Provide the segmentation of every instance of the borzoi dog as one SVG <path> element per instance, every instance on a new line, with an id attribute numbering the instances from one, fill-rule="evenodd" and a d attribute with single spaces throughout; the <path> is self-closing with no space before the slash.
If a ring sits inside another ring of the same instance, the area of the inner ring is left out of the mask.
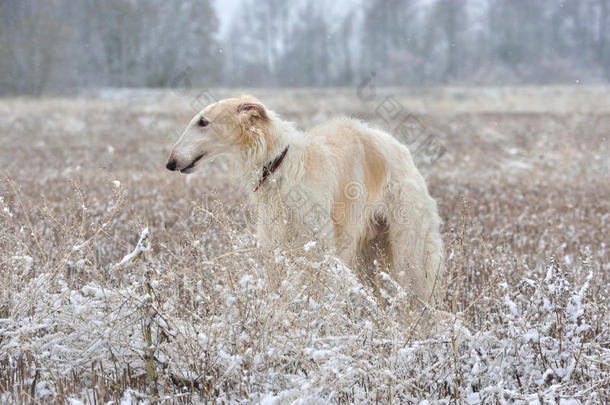
<path id="1" fill-rule="evenodd" d="M 257 205 L 257 236 L 261 243 L 271 245 L 283 241 L 299 241 L 309 225 L 305 220 L 314 206 L 323 226 L 325 220 L 332 232 L 319 232 L 318 236 L 335 249 L 338 256 L 348 265 L 355 265 L 373 241 L 377 241 L 376 250 L 382 252 L 387 261 L 394 279 L 426 301 L 430 298 L 437 276 L 443 268 L 443 249 L 439 228 L 441 223 L 436 204 L 429 194 L 424 179 L 414 165 L 409 149 L 387 133 L 354 119 L 340 118 L 305 132 L 300 131 L 268 109 L 258 100 L 249 96 L 221 100 L 205 108 L 194 117 L 171 151 L 166 167 L 170 170 L 191 173 L 205 161 L 226 154 L 246 178 L 254 178 L 250 193 Z M 289 213 L 280 217 L 279 212 Z"/>

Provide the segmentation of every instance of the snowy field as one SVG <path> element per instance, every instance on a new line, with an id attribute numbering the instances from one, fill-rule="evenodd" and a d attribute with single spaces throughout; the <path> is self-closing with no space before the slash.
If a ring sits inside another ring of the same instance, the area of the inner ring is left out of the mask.
<path id="1" fill-rule="evenodd" d="M 200 104 L 240 91 L 100 91 L 76 98 L 0 99 L 0 403 L 190 403 L 209 402 L 250 404 L 403 403 L 527 403 L 598 404 L 610 402 L 610 246 L 610 89 L 599 87 L 449 88 L 378 89 L 375 95 L 356 90 L 249 90 L 271 108 L 306 128 L 339 114 L 355 115 L 385 128 L 395 128 L 408 116 L 410 129 L 405 138 L 440 207 L 448 266 L 438 297 L 442 310 L 459 315 L 435 325 L 410 304 L 410 297 L 380 271 L 376 292 L 337 260 L 310 243 L 300 249 L 257 250 L 246 196 L 221 161 L 188 178 L 164 170 L 170 147 Z"/>

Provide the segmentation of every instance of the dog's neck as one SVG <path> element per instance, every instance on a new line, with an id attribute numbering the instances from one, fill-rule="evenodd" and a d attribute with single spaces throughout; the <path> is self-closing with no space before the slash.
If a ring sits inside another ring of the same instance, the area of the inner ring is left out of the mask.
<path id="1" fill-rule="evenodd" d="M 278 116 L 270 111 L 271 121 L 271 125 L 267 128 L 269 144 L 266 144 L 263 149 L 265 151 L 259 155 L 251 168 L 251 172 L 254 177 L 255 183 L 255 187 L 254 191 L 258 194 L 264 193 L 267 188 L 265 185 L 270 179 L 279 180 L 285 175 L 291 176 L 295 174 L 295 169 L 294 165 L 300 161 L 299 157 L 302 152 L 305 138 L 303 134 L 297 130 L 292 123 L 283 120 Z"/>

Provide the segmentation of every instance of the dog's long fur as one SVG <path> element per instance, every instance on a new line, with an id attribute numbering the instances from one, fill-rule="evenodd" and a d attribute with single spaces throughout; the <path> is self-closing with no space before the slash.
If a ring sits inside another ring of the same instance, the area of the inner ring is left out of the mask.
<path id="1" fill-rule="evenodd" d="M 288 145 L 289 149 L 279 167 L 259 189 L 251 194 L 258 207 L 257 230 L 259 241 L 272 245 L 280 241 L 303 242 L 304 229 L 313 227 L 309 219 L 313 212 L 318 216 L 318 237 L 335 249 L 340 257 L 349 265 L 357 264 L 373 242 L 392 267 L 392 276 L 404 286 L 410 286 L 421 299 L 428 300 L 432 292 L 436 277 L 443 267 L 443 249 L 439 229 L 441 222 L 435 201 L 430 197 L 424 179 L 414 165 L 409 149 L 387 133 L 354 119 L 340 118 L 305 132 L 298 131 L 292 124 L 283 120 L 253 97 L 243 96 L 224 100 L 207 107 L 194 117 L 170 154 L 168 168 L 188 173 L 194 170 L 200 156 L 205 160 L 221 154 L 228 155 L 241 171 L 257 182 L 263 168 L 278 157 Z M 330 232 L 324 232 L 325 221 L 329 224 Z M 210 124 L 200 126 L 202 117 Z"/>

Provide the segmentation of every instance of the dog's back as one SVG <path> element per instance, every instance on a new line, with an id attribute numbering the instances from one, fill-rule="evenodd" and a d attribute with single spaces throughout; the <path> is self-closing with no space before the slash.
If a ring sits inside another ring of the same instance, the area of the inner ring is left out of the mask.
<path id="1" fill-rule="evenodd" d="M 438 273 L 442 268 L 442 243 L 439 230 L 441 222 L 435 201 L 430 197 L 424 180 L 414 164 L 409 149 L 385 132 L 371 127 L 363 122 L 348 118 L 339 118 L 306 132 L 310 161 L 325 162 L 324 167 L 315 167 L 311 163 L 304 168 L 311 168 L 313 182 L 320 176 L 325 178 L 325 186 L 333 185 L 333 204 L 331 216 L 336 232 L 338 246 L 344 258 L 351 262 L 361 256 L 367 245 L 377 239 L 381 240 L 381 247 L 388 261 L 392 264 L 394 276 L 404 284 L 411 285 L 421 298 L 427 299 L 431 293 Z"/>

